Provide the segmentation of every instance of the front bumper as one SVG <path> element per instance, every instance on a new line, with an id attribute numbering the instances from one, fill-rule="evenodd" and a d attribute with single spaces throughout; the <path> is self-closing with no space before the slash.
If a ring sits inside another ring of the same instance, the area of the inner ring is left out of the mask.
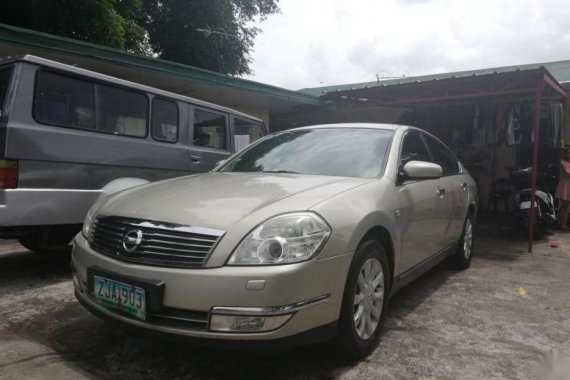
<path id="1" fill-rule="evenodd" d="M 125 263 L 102 255 L 92 250 L 83 236 L 79 234 L 75 237 L 72 258 L 76 296 L 89 309 L 110 318 L 135 326 L 160 332 L 190 337 L 223 340 L 270 340 L 288 337 L 336 322 L 339 316 L 345 282 L 352 255 L 347 254 L 325 259 L 287 265 L 256 267 L 226 267 L 197 269 L 164 268 Z M 122 276 L 164 282 L 164 291 L 159 311 L 150 314 L 146 321 L 139 320 L 106 308 L 96 302 L 89 290 L 87 269 L 94 267 Z M 210 325 L 213 315 L 266 316 L 292 315 L 283 325 L 271 331 L 261 332 L 226 332 L 212 331 Z"/>

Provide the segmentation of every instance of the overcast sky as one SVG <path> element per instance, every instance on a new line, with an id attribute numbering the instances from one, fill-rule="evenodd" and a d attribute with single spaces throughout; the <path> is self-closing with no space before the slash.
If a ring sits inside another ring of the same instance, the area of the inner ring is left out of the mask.
<path id="1" fill-rule="evenodd" d="M 290 89 L 372 81 L 376 80 L 376 74 L 382 77 L 409 76 L 463 70 L 570 59 L 570 0 L 309 0 L 280 0 L 281 14 L 273 15 L 260 24 L 262 31 L 255 41 L 252 69 L 254 73 L 249 79 Z"/>

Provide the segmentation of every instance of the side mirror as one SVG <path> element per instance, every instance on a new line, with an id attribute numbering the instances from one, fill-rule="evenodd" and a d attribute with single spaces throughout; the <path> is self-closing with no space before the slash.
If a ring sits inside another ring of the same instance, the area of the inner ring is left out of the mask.
<path id="1" fill-rule="evenodd" d="M 410 161 L 404 165 L 403 170 L 404 173 L 408 179 L 434 179 L 442 177 L 442 167 L 438 164 L 422 161 Z"/>

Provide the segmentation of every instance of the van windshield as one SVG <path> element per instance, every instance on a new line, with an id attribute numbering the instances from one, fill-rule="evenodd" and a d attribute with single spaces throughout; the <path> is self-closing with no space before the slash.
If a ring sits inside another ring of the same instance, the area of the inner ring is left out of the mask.
<path id="1" fill-rule="evenodd" d="M 8 88 L 10 80 L 11 74 L 11 69 L 0 69 L 0 116 L 1 118 L 4 114 L 4 106 L 6 95 Z"/>
<path id="2" fill-rule="evenodd" d="M 379 176 L 382 172 L 393 135 L 393 131 L 378 129 L 354 128 L 320 128 L 318 129 L 308 129 L 294 130 L 277 133 L 261 141 L 234 158 L 223 167 L 220 171 L 233 172 L 249 172 L 292 173 L 322 175 L 371 178 Z"/>

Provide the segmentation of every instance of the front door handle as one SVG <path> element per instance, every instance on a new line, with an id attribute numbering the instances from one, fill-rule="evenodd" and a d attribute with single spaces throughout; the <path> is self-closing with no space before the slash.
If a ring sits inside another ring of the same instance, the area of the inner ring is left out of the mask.
<path id="1" fill-rule="evenodd" d="M 443 188 L 438 187 L 436 191 L 437 196 L 442 197 L 445 195 L 446 190 Z"/>
<path id="2" fill-rule="evenodd" d="M 195 163 L 199 163 L 201 159 L 201 156 L 199 155 L 190 155 L 190 157 L 191 161 Z"/>

